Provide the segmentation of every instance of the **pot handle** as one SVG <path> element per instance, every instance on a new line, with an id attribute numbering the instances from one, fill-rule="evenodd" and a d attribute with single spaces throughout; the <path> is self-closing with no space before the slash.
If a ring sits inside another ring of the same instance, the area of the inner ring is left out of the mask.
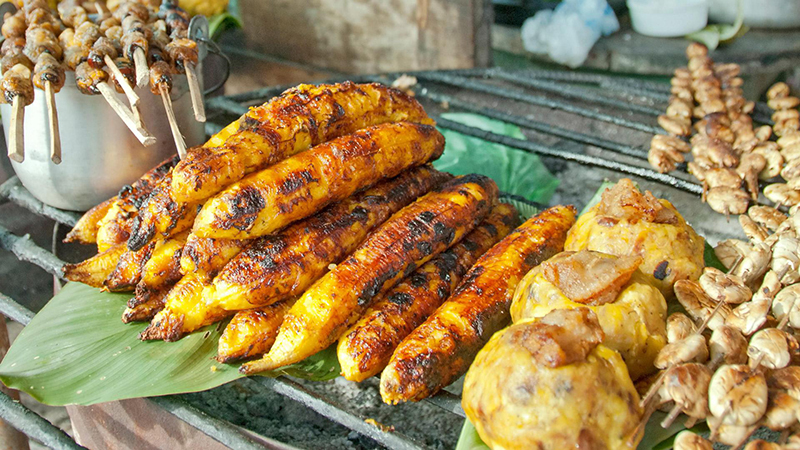
<path id="1" fill-rule="evenodd" d="M 231 62 L 229 58 L 222 51 L 216 42 L 205 37 L 197 37 L 196 40 L 203 43 L 208 48 L 208 52 L 222 58 L 225 64 L 224 75 L 217 84 L 204 90 L 204 95 L 209 95 L 215 92 L 224 85 L 230 76 Z"/>

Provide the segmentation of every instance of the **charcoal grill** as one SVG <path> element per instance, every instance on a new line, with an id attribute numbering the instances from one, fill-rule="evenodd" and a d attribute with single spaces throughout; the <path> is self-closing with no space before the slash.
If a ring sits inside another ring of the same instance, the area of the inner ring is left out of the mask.
<path id="1" fill-rule="evenodd" d="M 670 197 L 701 233 L 713 240 L 734 232 L 723 217 L 714 214 L 697 200 L 703 188 L 682 168 L 671 174 L 661 174 L 649 168 L 647 161 L 647 145 L 652 134 L 664 132 L 657 126 L 656 118 L 666 107 L 670 86 L 643 80 L 606 75 L 536 70 L 513 71 L 490 69 L 410 73 L 419 80 L 413 90 L 440 127 L 541 156 L 546 165 L 560 177 L 562 183 L 553 202 L 585 204 L 604 177 L 630 176 L 658 195 Z M 314 390 L 313 385 L 283 376 L 274 379 L 257 377 L 249 379 L 263 389 L 272 390 L 385 447 L 408 450 L 427 448 L 417 431 L 413 438 L 409 430 L 377 425 L 348 400 Z M 154 403 L 224 445 L 240 449 L 264 448 L 264 443 L 232 424 L 204 413 L 187 402 L 182 395 L 149 399 Z M 66 434 L 10 397 L 0 393 L 0 417 L 35 440 L 57 449 L 82 448 Z M 247 93 L 208 99 L 206 133 L 213 134 L 253 106 L 279 94 L 287 87 L 271 87 Z M 0 223 L 0 247 L 15 254 L 19 260 L 34 263 L 59 279 L 62 262 L 54 252 L 38 246 L 27 236 L 14 235 Z M 55 222 L 55 227 L 74 225 L 79 215 L 47 206 L 35 200 L 15 176 L 0 186 L 0 202 L 11 201 Z M 444 112 L 472 112 L 519 126 L 528 139 L 517 139 L 461 124 L 442 116 Z M 0 313 L 24 325 L 32 319 L 33 312 L 0 293 Z M 450 414 L 463 417 L 459 395 L 445 391 L 425 401 Z M 391 84 L 401 73 L 349 78 L 359 82 L 374 81 Z M 764 104 L 758 104 L 754 115 L 757 122 L 769 123 L 768 110 Z M 381 406 L 389 418 L 393 407 Z M 420 422 L 419 426 L 424 434 L 426 424 Z"/>

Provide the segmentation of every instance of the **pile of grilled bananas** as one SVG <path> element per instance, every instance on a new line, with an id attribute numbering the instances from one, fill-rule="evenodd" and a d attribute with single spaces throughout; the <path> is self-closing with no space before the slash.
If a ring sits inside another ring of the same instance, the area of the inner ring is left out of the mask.
<path id="1" fill-rule="evenodd" d="M 388 403 L 425 398 L 463 375 L 479 350 L 509 319 L 509 307 L 516 284 L 528 270 L 561 251 L 576 214 L 573 207 L 552 207 L 518 227 L 518 212 L 510 205 L 499 202 L 497 185 L 482 175 L 453 176 L 436 170 L 429 164 L 444 151 L 444 139 L 415 98 L 382 85 L 345 83 L 330 85 L 301 85 L 250 111 L 211 138 L 204 146 L 191 149 L 184 160 L 169 159 L 111 199 L 87 212 L 67 237 L 68 241 L 97 244 L 99 254 L 83 262 L 64 266 L 65 278 L 112 291 L 134 291 L 122 321 L 151 321 L 140 338 L 173 341 L 202 327 L 232 317 L 219 342 L 218 360 L 226 362 L 249 359 L 240 369 L 249 374 L 293 364 L 337 342 L 343 376 L 357 382 L 382 372 L 381 393 Z"/>

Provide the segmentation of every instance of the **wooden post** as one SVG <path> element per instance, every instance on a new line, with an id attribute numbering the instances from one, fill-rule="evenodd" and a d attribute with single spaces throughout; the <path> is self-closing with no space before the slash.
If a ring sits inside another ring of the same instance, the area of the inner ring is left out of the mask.
<path id="1" fill-rule="evenodd" d="M 0 450 L 29 450 L 29 445 L 27 436 L 9 425 L 0 419 Z M 4 357 L 10 345 L 5 315 L 0 314 L 0 361 Z M 6 387 L 0 383 L 0 391 L 16 400 L 19 400 L 19 393 Z"/>

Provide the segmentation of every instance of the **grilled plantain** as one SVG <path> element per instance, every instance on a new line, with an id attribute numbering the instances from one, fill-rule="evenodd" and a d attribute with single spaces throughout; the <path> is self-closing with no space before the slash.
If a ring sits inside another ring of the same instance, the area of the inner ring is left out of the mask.
<path id="1" fill-rule="evenodd" d="M 135 251 L 145 246 L 155 235 L 170 236 L 191 228 L 197 214 L 199 205 L 191 203 L 177 202 L 172 198 L 172 170 L 157 185 L 145 201 L 132 225 L 132 229 L 127 244 L 129 249 Z"/>
<path id="2" fill-rule="evenodd" d="M 286 313 L 295 302 L 295 298 L 266 306 L 237 312 L 231 320 L 219 340 L 217 361 L 228 363 L 243 359 L 247 359 L 263 355 L 271 348 Z"/>
<path id="3" fill-rule="evenodd" d="M 414 98 L 394 89 L 378 84 L 356 84 L 347 82 L 332 85 L 302 85 L 288 90 L 278 97 L 259 107 L 251 109 L 236 122 L 213 137 L 205 146 L 193 149 L 176 169 L 173 184 L 175 199 L 186 202 L 204 200 L 247 175 L 311 147 L 369 126 L 390 122 L 407 121 L 434 124 Z"/>
<path id="4" fill-rule="evenodd" d="M 82 215 L 75 225 L 66 236 L 63 241 L 67 243 L 72 242 L 78 242 L 84 244 L 91 244 L 97 242 L 97 235 L 100 221 L 104 218 L 112 204 L 117 200 L 117 195 L 95 206 Z"/>
<path id="5" fill-rule="evenodd" d="M 210 297 L 211 281 L 218 271 L 247 245 L 247 241 L 201 238 L 190 234 L 181 255 L 181 271 L 184 275 L 166 296 L 164 308 L 156 315 L 148 328 L 142 332 L 141 338 L 145 340 L 159 339 L 173 341 L 180 339 L 183 335 L 220 320 L 233 314 L 218 307 L 206 303 L 205 298 Z"/>
<path id="6" fill-rule="evenodd" d="M 376 374 L 385 367 L 397 345 L 429 316 L 447 297 L 476 259 L 519 224 L 516 209 L 510 205 L 501 203 L 496 205 L 486 220 L 455 245 L 424 265 L 388 292 L 368 310 L 358 322 L 339 339 L 337 352 L 342 374 L 346 379 L 359 382 Z"/>
<path id="7" fill-rule="evenodd" d="M 62 271 L 66 279 L 72 281 L 80 282 L 96 288 L 102 288 L 104 281 L 116 267 L 120 258 L 126 250 L 125 244 L 118 244 L 86 260 L 76 264 L 66 264 L 62 267 Z"/>
<path id="8" fill-rule="evenodd" d="M 252 373 L 272 369 L 299 361 L 325 348 L 337 340 L 349 325 L 353 324 L 376 297 L 389 289 L 400 280 L 459 240 L 485 218 L 497 197 L 497 185 L 490 179 L 481 175 L 472 174 L 451 180 L 395 214 L 384 224 L 373 232 L 355 252 L 330 271 L 303 294 L 287 314 L 274 344 L 269 353 L 262 359 L 242 366 L 243 373 Z"/>
<path id="9" fill-rule="evenodd" d="M 128 306 L 123 313 L 122 318 L 123 323 L 128 323 L 138 321 L 149 321 L 159 312 L 163 309 L 166 296 L 170 289 L 168 288 L 157 291 L 148 291 L 148 295 L 146 300 L 138 303 L 133 306 Z"/>
<path id="10" fill-rule="evenodd" d="M 394 177 L 407 168 L 421 165 L 440 156 L 444 147 L 444 137 L 432 126 L 400 122 L 380 125 L 361 130 L 316 147 L 249 176 L 209 200 L 200 211 L 192 231 L 200 237 L 237 238 L 255 237 L 271 233 L 297 220 L 310 216 L 329 204 L 346 198 L 355 192 L 386 178 Z"/>
<path id="11" fill-rule="evenodd" d="M 152 241 L 138 251 L 133 251 L 127 250 L 122 254 L 116 267 L 109 275 L 103 283 L 108 290 L 116 292 L 132 290 L 141 279 L 143 268 L 150 258 L 156 245 L 156 241 Z"/>
<path id="12" fill-rule="evenodd" d="M 106 214 L 98 224 L 96 241 L 98 245 L 98 251 L 103 251 L 116 244 L 124 242 L 130 237 L 132 223 L 144 201 L 149 197 L 154 189 L 172 169 L 178 161 L 177 156 L 164 161 L 160 164 L 146 173 L 132 184 L 124 186 L 110 206 Z"/>
<path id="13" fill-rule="evenodd" d="M 157 241 L 149 260 L 145 263 L 140 280 L 135 289 L 135 296 L 128 301 L 128 307 L 132 308 L 150 300 L 151 296 L 156 295 L 164 296 L 171 286 L 181 278 L 180 265 L 181 254 L 189 233 L 188 230 L 169 239 Z"/>
<path id="14" fill-rule="evenodd" d="M 429 318 L 399 345 L 381 376 L 381 395 L 384 402 L 393 404 L 409 400 L 416 401 L 431 395 L 451 383 L 464 374 L 477 353 L 493 334 L 509 321 L 509 308 L 516 285 L 529 270 L 562 250 L 567 232 L 575 221 L 575 208 L 558 206 L 544 211 L 524 223 L 480 258 L 467 274 L 449 299 Z"/>
<path id="15" fill-rule="evenodd" d="M 213 296 L 205 301 L 228 310 L 239 310 L 268 305 L 279 301 L 297 297 L 328 270 L 328 266 L 339 262 L 353 251 L 366 237 L 369 232 L 393 214 L 451 177 L 426 165 L 406 171 L 400 175 L 333 205 L 305 220 L 297 222 L 278 234 L 259 238 L 227 264 L 214 280 Z"/>

